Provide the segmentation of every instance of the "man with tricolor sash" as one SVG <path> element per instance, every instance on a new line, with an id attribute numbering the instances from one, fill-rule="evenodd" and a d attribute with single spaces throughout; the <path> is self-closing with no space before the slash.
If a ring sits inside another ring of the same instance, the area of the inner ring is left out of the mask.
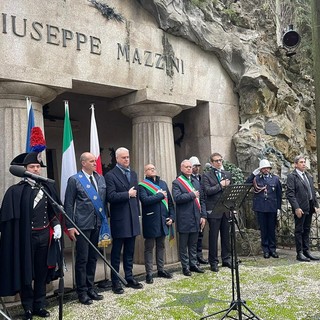
<path id="1" fill-rule="evenodd" d="M 156 244 L 156 261 L 158 273 L 158 277 L 168 278 L 169 280 L 173 276 L 168 272 L 164 270 L 165 237 L 169 234 L 169 230 L 173 230 L 172 224 L 175 219 L 174 204 L 166 182 L 160 179 L 153 164 L 148 164 L 144 166 L 145 179 L 139 183 L 139 196 L 142 207 L 142 217 L 143 235 L 145 239 L 144 246 L 144 254 L 146 274 L 146 282 L 149 284 L 153 283 L 153 250 L 155 242 Z"/>
<path id="2" fill-rule="evenodd" d="M 204 271 L 197 266 L 197 244 L 199 231 L 204 228 L 206 221 L 206 212 L 205 203 L 203 199 L 203 195 L 199 181 L 191 177 L 192 171 L 192 163 L 188 160 L 183 160 L 181 164 L 181 174 L 172 184 L 172 191 L 174 200 L 176 204 L 176 210 L 177 230 L 179 234 L 179 254 L 184 276 L 191 276 L 191 271 L 198 273 L 203 273 Z"/>
<path id="3" fill-rule="evenodd" d="M 89 152 L 85 152 L 80 156 L 81 168 L 79 172 L 68 179 L 64 205 L 67 215 L 74 221 L 76 225 L 94 245 L 104 247 L 108 246 L 111 242 L 111 238 L 109 226 L 107 221 L 106 204 L 106 186 L 104 178 L 96 172 L 96 157 Z M 79 302 L 85 305 L 93 304 L 93 300 L 102 300 L 103 296 L 97 293 L 94 287 L 94 280 L 96 268 L 97 254 L 94 248 L 92 248 L 85 238 L 68 222 L 66 222 L 70 236 L 76 243 L 75 277 Z"/>

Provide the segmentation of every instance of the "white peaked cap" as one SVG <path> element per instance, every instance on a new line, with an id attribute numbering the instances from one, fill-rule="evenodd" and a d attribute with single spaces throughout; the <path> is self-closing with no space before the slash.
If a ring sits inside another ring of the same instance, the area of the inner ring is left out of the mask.
<path id="1" fill-rule="evenodd" d="M 268 160 L 266 159 L 262 159 L 261 161 L 260 159 L 259 166 L 259 170 L 263 168 L 272 168 L 272 166 Z"/>
<path id="2" fill-rule="evenodd" d="M 190 157 L 189 161 L 191 162 L 192 166 L 198 165 L 202 165 L 201 164 L 199 160 L 196 156 L 191 156 L 193 157 Z"/>

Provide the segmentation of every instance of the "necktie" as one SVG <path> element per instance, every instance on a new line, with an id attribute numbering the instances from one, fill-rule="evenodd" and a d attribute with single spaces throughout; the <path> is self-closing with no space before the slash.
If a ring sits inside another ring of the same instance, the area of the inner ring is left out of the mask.
<path id="1" fill-rule="evenodd" d="M 309 200 L 312 200 L 312 194 L 311 187 L 309 181 L 306 176 L 305 173 L 302 173 L 303 178 L 307 186 L 309 195 Z"/>
<path id="2" fill-rule="evenodd" d="M 219 182 L 221 181 L 221 173 L 218 169 L 216 172 L 217 177 Z"/>
<path id="3" fill-rule="evenodd" d="M 128 169 L 124 169 L 125 173 L 126 176 L 129 183 L 130 183 L 130 170 Z"/>
<path id="4" fill-rule="evenodd" d="M 90 175 L 89 179 L 92 185 L 97 192 L 97 189 L 95 184 L 93 180 L 93 177 L 91 176 Z"/>

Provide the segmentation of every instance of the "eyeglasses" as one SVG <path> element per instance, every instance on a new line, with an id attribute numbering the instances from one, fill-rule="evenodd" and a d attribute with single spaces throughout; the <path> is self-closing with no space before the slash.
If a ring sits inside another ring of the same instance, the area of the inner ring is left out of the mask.
<path id="1" fill-rule="evenodd" d="M 152 168 L 147 168 L 146 171 L 152 170 L 150 171 L 155 171 L 157 169 L 154 167 Z"/>
<path id="2" fill-rule="evenodd" d="M 217 162 L 215 163 L 219 162 L 222 162 L 224 160 L 222 159 L 215 159 L 217 160 L 212 160 L 212 162 Z"/>

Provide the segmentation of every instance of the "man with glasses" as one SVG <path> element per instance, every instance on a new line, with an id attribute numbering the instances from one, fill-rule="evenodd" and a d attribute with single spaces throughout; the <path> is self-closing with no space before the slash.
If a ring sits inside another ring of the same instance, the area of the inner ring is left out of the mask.
<path id="1" fill-rule="evenodd" d="M 318 204 L 315 192 L 314 184 L 312 176 L 306 172 L 306 160 L 304 156 L 300 155 L 294 158 L 295 170 L 288 175 L 287 180 L 287 187 L 286 196 L 291 205 L 294 216 L 295 224 L 295 240 L 297 255 L 296 259 L 303 262 L 307 262 L 311 260 L 319 260 L 319 258 L 312 255 L 309 250 L 310 234 L 312 216 L 315 211 L 315 208 L 318 208 Z"/>
<path id="2" fill-rule="evenodd" d="M 155 166 L 152 164 L 148 164 L 144 166 L 145 179 L 139 183 L 139 196 L 142 207 L 142 217 L 143 235 L 145 239 L 144 246 L 145 244 L 144 253 L 146 276 L 146 283 L 151 284 L 153 283 L 153 253 L 154 243 L 156 243 L 156 261 L 158 273 L 158 277 L 170 279 L 173 276 L 168 272 L 164 270 L 165 237 L 169 234 L 169 226 L 173 223 L 175 218 L 174 207 L 171 195 L 167 185 L 165 181 L 161 180 L 157 173 Z"/>
<path id="3" fill-rule="evenodd" d="M 210 157 L 210 161 L 212 168 L 210 169 L 202 175 L 202 186 L 206 199 L 206 205 L 209 228 L 209 262 L 211 267 L 211 271 L 218 272 L 218 265 L 219 261 L 218 256 L 218 236 L 220 231 L 221 247 L 221 252 L 222 266 L 231 268 L 230 245 L 229 232 L 230 234 L 230 225 L 228 221 L 229 213 L 227 209 L 224 211 L 216 210 L 215 207 L 224 189 L 231 183 L 232 177 L 230 172 L 222 170 L 223 166 L 221 153 L 213 153 Z"/>

